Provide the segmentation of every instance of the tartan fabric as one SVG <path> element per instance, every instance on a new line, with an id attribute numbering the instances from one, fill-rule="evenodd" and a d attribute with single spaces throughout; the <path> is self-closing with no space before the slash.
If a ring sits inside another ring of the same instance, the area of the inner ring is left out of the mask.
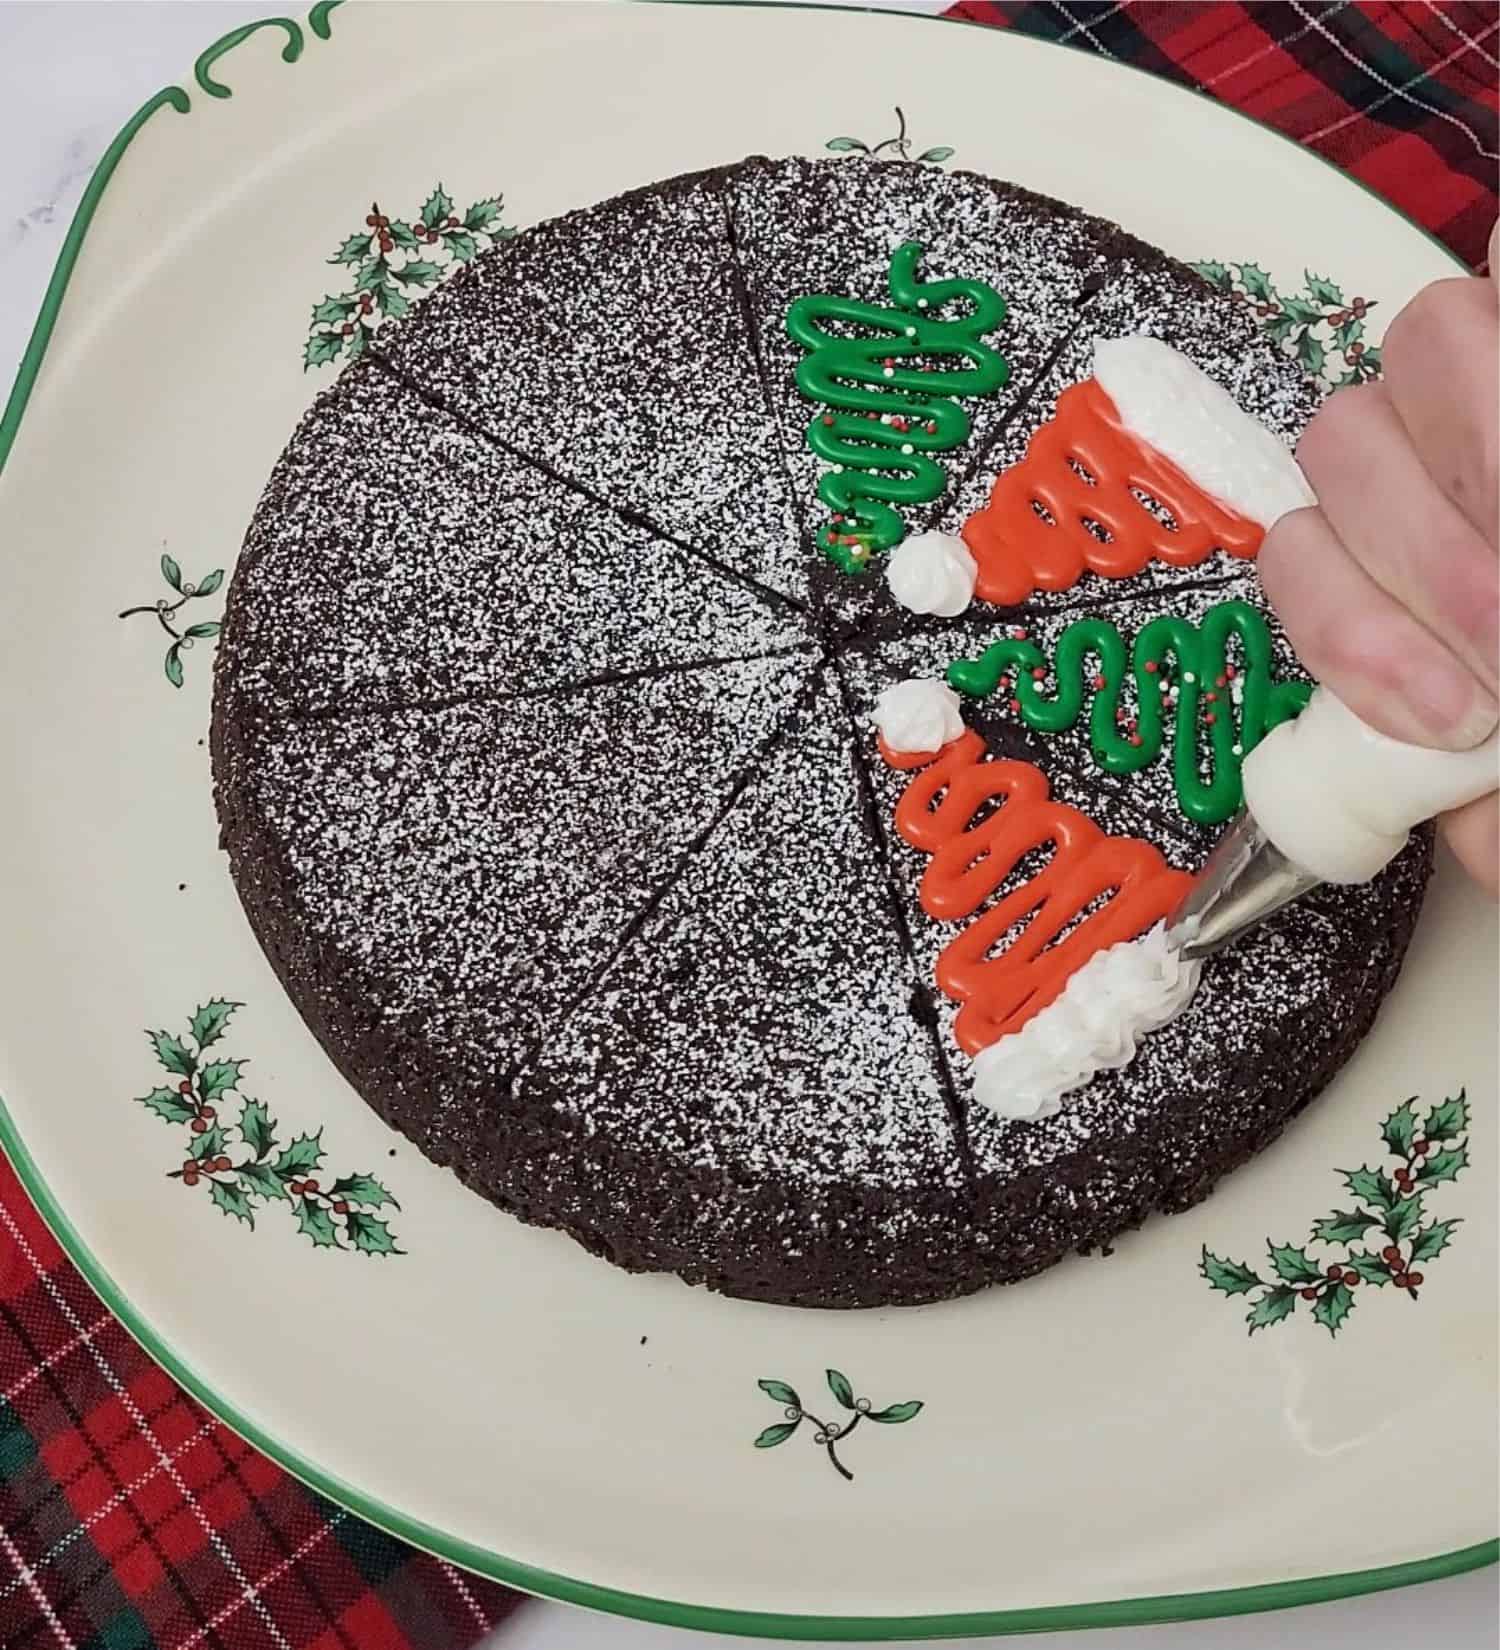
<path id="1" fill-rule="evenodd" d="M 305 1489 L 211 1418 L 152 1363 L 103 1308 L 55 1244 L 0 1158 L 0 1648 L 13 1650 L 464 1650 L 510 1613 L 516 1596 L 414 1552 Z M 1495 216 L 1500 13 L 1493 4 L 1390 4 L 1329 0 L 1025 3 L 962 0 L 948 15 L 1019 29 L 1147 68 L 1253 115 L 1348 170 L 1439 236 L 1464 260 L 1479 268 Z"/>
<path id="2" fill-rule="evenodd" d="M 1020 30 L 1145 68 L 1250 115 L 1340 166 L 1420 223 L 1474 269 L 1484 269 L 1488 237 L 1497 216 L 1497 162 L 1500 158 L 1500 7 L 1449 0 L 1395 3 L 1390 0 L 1276 0 L 1252 5 L 1223 0 L 1154 0 L 1154 4 L 1075 0 L 1070 3 L 1003 3 L 999 0 L 959 0 L 945 15 Z M 1206 249 L 1202 256 L 1221 256 L 1226 249 Z"/>
<path id="3" fill-rule="evenodd" d="M 11 1650 L 459 1650 L 481 1638 L 515 1606 L 516 1596 L 412 1550 L 339 1509 L 295 1481 L 214 1420 L 157 1368 L 101 1305 L 51 1237 L 0 1157 L 0 1647 Z"/>

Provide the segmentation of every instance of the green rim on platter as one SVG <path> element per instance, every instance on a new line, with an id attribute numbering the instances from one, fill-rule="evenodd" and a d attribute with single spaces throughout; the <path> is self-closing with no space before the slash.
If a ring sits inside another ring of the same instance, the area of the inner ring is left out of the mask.
<path id="1" fill-rule="evenodd" d="M 221 1396 L 160 1338 L 87 1245 L 45 1181 L 9 1112 L 0 1098 L 0 1145 L 63 1250 L 108 1308 L 155 1361 L 222 1422 L 305 1483 L 383 1530 L 471 1571 L 531 1593 L 615 1614 L 687 1628 L 785 1639 L 859 1641 L 1007 1634 L 1060 1629 L 1134 1625 L 1235 1615 L 1334 1600 L 1447 1577 L 1500 1561 L 1500 1539 L 1384 1567 L 1225 1589 L 1067 1605 L 923 1616 L 814 1616 L 724 1609 L 629 1593 L 544 1570 L 462 1542 L 364 1494 L 270 1435 Z M 127 147 L 156 110 L 167 105 L 182 115 L 192 108 L 189 93 L 175 84 L 160 91 L 136 112 L 106 149 L 75 211 L 0 421 L 0 472 L 10 454 L 93 216 Z M 233 95 L 211 72 L 218 61 L 251 35 L 266 27 L 280 28 L 286 37 L 280 56 L 290 64 L 300 59 L 305 40 L 301 25 L 283 16 L 242 25 L 208 46 L 194 64 L 194 82 L 210 98 Z M 331 39 L 330 14 L 342 0 L 321 0 L 309 11 L 308 28 L 323 42 Z M 1382 199 L 1381 203 L 1436 245 L 1435 237 Z M 761 0 L 675 0 L 679 3 L 758 4 Z M 1349 183 L 1357 183 L 1330 162 L 1323 162 Z M 808 4 L 796 9 L 842 9 Z M 954 21 L 921 13 L 934 23 Z"/>

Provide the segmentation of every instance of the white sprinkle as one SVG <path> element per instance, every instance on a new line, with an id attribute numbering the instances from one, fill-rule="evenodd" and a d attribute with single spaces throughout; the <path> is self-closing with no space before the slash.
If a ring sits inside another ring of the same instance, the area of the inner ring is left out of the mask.
<path id="1" fill-rule="evenodd" d="M 900 450 L 903 455 L 911 455 L 915 452 L 913 445 L 909 443 L 903 443 Z"/>
<path id="2" fill-rule="evenodd" d="M 886 378 L 892 378 L 894 375 L 894 368 L 888 367 L 883 368 L 883 376 Z"/>

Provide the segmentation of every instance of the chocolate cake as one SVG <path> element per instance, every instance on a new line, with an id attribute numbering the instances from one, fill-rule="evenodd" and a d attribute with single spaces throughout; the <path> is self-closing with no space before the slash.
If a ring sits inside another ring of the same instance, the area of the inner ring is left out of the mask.
<path id="1" fill-rule="evenodd" d="M 924 279 L 982 279 L 1004 296 L 1005 387 L 970 404 L 970 436 L 942 458 L 950 485 L 907 524 L 956 532 L 1088 365 L 1093 338 L 1147 331 L 1178 347 L 1278 436 L 1295 438 L 1319 393 L 1228 295 L 1111 224 L 991 179 L 911 164 L 758 159 L 656 185 L 532 229 L 479 258 L 378 340 L 307 413 L 269 480 L 234 575 L 216 671 L 212 754 L 223 840 L 249 921 L 292 999 L 337 1066 L 383 1118 L 484 1197 L 525 1220 L 561 1229 L 607 1260 L 771 1302 L 848 1307 L 929 1302 L 1028 1275 L 1162 1211 L 1185 1208 L 1276 1135 L 1353 1053 L 1397 975 L 1429 870 L 1430 842 L 1419 837 L 1373 885 L 1318 892 L 1208 967 L 1192 1007 L 1044 1119 L 1007 1121 L 977 1102 L 933 968 L 948 932 L 917 901 L 924 861 L 892 828 L 907 776 L 881 761 L 872 725 L 877 695 L 901 677 L 934 675 L 1020 623 L 1045 651 L 1080 614 L 1135 622 L 1257 595 L 1253 566 L 1224 557 L 1036 594 L 1019 608 L 977 605 L 948 621 L 896 605 L 876 563 L 850 578 L 817 549 L 819 479 L 786 311 L 809 292 L 883 302 L 893 249 L 919 241 Z M 1039 735 L 991 698 L 965 712 L 993 754 L 1036 764 L 1059 799 L 1193 870 L 1216 835 L 1176 808 L 1167 761 L 1126 778 L 1100 770 L 1084 729 Z M 1298 669 L 1273 625 L 1278 670 Z"/>

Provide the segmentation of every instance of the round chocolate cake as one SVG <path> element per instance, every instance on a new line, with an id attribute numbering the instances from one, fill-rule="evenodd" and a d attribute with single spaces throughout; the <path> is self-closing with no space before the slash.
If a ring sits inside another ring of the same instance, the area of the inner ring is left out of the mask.
<path id="1" fill-rule="evenodd" d="M 787 310 L 808 293 L 886 305 L 893 251 L 920 242 L 922 280 L 986 281 L 1006 303 L 992 341 L 1010 369 L 1000 389 L 970 401 L 967 437 L 944 453 L 942 497 L 904 510 L 907 530 L 960 530 L 1090 365 L 1094 338 L 1149 333 L 1181 350 L 1277 436 L 1295 438 L 1318 394 L 1231 297 L 1111 224 L 997 181 L 907 163 L 757 159 L 653 186 L 528 231 L 477 259 L 352 364 L 303 419 L 267 486 L 234 575 L 216 671 L 212 754 L 223 840 L 247 915 L 285 988 L 340 1070 L 386 1120 L 482 1196 L 615 1262 L 771 1302 L 850 1307 L 927 1302 L 1028 1275 L 1164 1210 L 1184 1209 L 1277 1134 L 1350 1057 L 1396 978 L 1429 870 L 1430 842 L 1418 838 L 1373 885 L 1319 891 L 1207 966 L 1191 1007 L 1044 1117 L 1008 1120 L 980 1102 L 934 969 L 956 928 L 927 914 L 918 891 L 927 863 L 892 823 L 911 776 L 882 759 L 873 723 L 879 694 L 1022 630 L 1047 658 L 1081 615 L 1121 628 L 1258 597 L 1253 566 L 1217 551 L 1189 568 L 1153 562 L 1133 578 L 1083 577 L 1005 608 L 980 601 L 952 620 L 912 612 L 892 600 L 877 556 L 853 577 L 822 553 L 826 514 Z M 1000 695 L 976 699 L 964 713 L 992 756 L 1035 765 L 1059 801 L 1192 871 L 1217 835 L 1179 808 L 1167 757 L 1124 776 L 1096 762 L 1086 726 L 1038 733 Z M 1282 677 L 1298 671 L 1273 624 L 1270 649 Z"/>

